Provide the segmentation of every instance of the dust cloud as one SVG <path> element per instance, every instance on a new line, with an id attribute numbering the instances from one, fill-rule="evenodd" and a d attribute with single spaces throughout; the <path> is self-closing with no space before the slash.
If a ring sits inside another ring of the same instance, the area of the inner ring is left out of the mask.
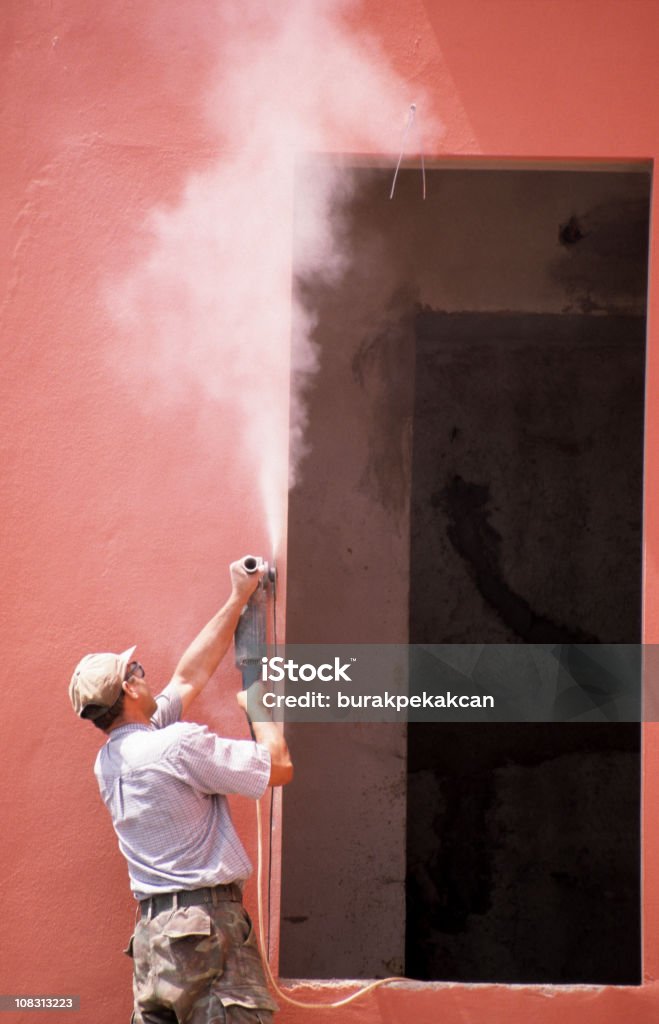
<path id="1" fill-rule="evenodd" d="M 354 5 L 338 0 L 288 0 L 274 5 L 258 0 L 230 0 L 221 4 L 223 27 L 217 43 L 217 74 L 204 111 L 217 140 L 218 158 L 208 170 L 190 175 L 176 206 L 153 210 L 145 227 L 149 237 L 148 255 L 111 288 L 111 307 L 126 335 L 148 337 L 148 352 L 129 348 L 129 357 L 147 363 L 158 384 L 154 391 L 158 403 L 197 400 L 207 406 L 205 421 L 227 418 L 236 425 L 237 444 L 258 481 L 274 554 L 282 537 L 288 487 L 297 480 L 305 452 L 305 389 L 319 365 L 312 316 L 295 300 L 292 268 L 293 224 L 295 220 L 295 275 L 313 274 L 329 284 L 347 271 L 350 257 L 343 244 L 343 214 L 352 189 L 348 158 L 320 158 L 319 153 L 382 154 L 394 169 L 411 101 L 423 115 L 424 97 L 394 72 L 376 46 L 349 22 Z M 435 142 L 442 128 L 425 120 L 426 141 Z M 311 173 L 312 185 L 296 196 L 296 180 Z M 292 331 L 295 335 L 295 365 L 290 365 Z"/>

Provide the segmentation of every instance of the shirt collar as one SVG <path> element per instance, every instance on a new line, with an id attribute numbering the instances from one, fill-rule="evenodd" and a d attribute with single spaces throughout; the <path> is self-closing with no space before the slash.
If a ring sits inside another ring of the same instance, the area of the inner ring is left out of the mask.
<path id="1" fill-rule="evenodd" d="M 149 725 L 145 725 L 140 723 L 127 723 L 112 730 L 108 737 L 108 742 L 119 734 L 127 733 L 131 731 L 152 731 L 156 728 L 153 724 Z"/>

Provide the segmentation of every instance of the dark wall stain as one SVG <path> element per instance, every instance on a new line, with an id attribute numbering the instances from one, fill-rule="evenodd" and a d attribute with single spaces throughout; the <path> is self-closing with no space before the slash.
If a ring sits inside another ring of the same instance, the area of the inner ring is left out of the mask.
<path id="1" fill-rule="evenodd" d="M 501 564 L 501 537 L 489 522 L 490 490 L 488 486 L 468 482 L 456 475 L 447 484 L 444 490 L 431 498 L 433 504 L 444 504 L 448 521 L 447 534 L 454 548 L 463 560 L 479 591 L 488 604 L 520 639 L 527 643 L 598 643 L 597 637 L 582 630 L 554 622 L 532 607 L 522 595 L 515 593 L 505 580 Z"/>
<path id="2" fill-rule="evenodd" d="M 563 245 L 567 246 L 576 244 L 582 240 L 585 236 L 577 217 L 571 216 L 567 223 L 560 226 L 559 233 L 559 242 Z"/>
<path id="3" fill-rule="evenodd" d="M 610 203 L 602 203 L 571 217 L 559 229 L 559 238 L 562 248 L 561 255 L 548 264 L 551 279 L 565 289 L 571 308 L 579 309 L 585 313 L 602 312 L 640 311 L 644 307 L 647 288 L 647 276 L 649 229 L 647 198 L 622 201 L 618 198 Z"/>

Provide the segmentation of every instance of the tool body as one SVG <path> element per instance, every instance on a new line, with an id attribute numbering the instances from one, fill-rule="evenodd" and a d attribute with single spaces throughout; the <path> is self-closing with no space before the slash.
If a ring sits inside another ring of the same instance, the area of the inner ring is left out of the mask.
<path id="1" fill-rule="evenodd" d="M 272 593 L 273 603 L 275 599 L 275 591 L 276 569 L 262 559 L 254 556 L 246 556 L 243 560 L 243 566 L 248 573 L 256 573 L 261 567 L 265 570 L 257 587 L 242 612 L 234 634 L 235 662 L 241 672 L 243 690 L 247 691 L 255 683 L 259 681 L 262 665 L 262 658 L 266 657 L 268 590 Z M 256 739 L 250 715 L 246 712 L 252 738 Z"/>
<path id="2" fill-rule="evenodd" d="M 276 569 L 265 561 L 254 556 L 246 556 L 243 560 L 243 566 L 248 573 L 253 573 L 264 567 L 265 571 L 258 585 L 241 614 L 234 636 L 236 665 L 242 673 L 243 689 L 247 689 L 260 678 L 262 658 L 266 656 L 267 634 L 267 616 L 269 593 L 275 598 Z"/>

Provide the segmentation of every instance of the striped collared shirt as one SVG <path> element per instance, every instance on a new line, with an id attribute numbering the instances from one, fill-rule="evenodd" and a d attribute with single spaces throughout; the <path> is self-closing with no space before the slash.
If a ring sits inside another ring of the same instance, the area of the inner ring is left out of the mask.
<path id="1" fill-rule="evenodd" d="M 156 893 L 197 888 L 243 880 L 251 874 L 252 866 L 234 828 L 225 795 L 234 793 L 257 799 L 266 791 L 270 772 L 270 755 L 268 749 L 254 742 L 222 739 L 203 726 L 178 720 L 181 714 L 181 701 L 170 684 L 156 699 L 158 707 L 149 725 L 130 724 L 114 729 L 98 754 L 94 769 L 104 803 L 110 812 L 120 848 L 127 861 L 131 886 L 138 900 Z"/>

